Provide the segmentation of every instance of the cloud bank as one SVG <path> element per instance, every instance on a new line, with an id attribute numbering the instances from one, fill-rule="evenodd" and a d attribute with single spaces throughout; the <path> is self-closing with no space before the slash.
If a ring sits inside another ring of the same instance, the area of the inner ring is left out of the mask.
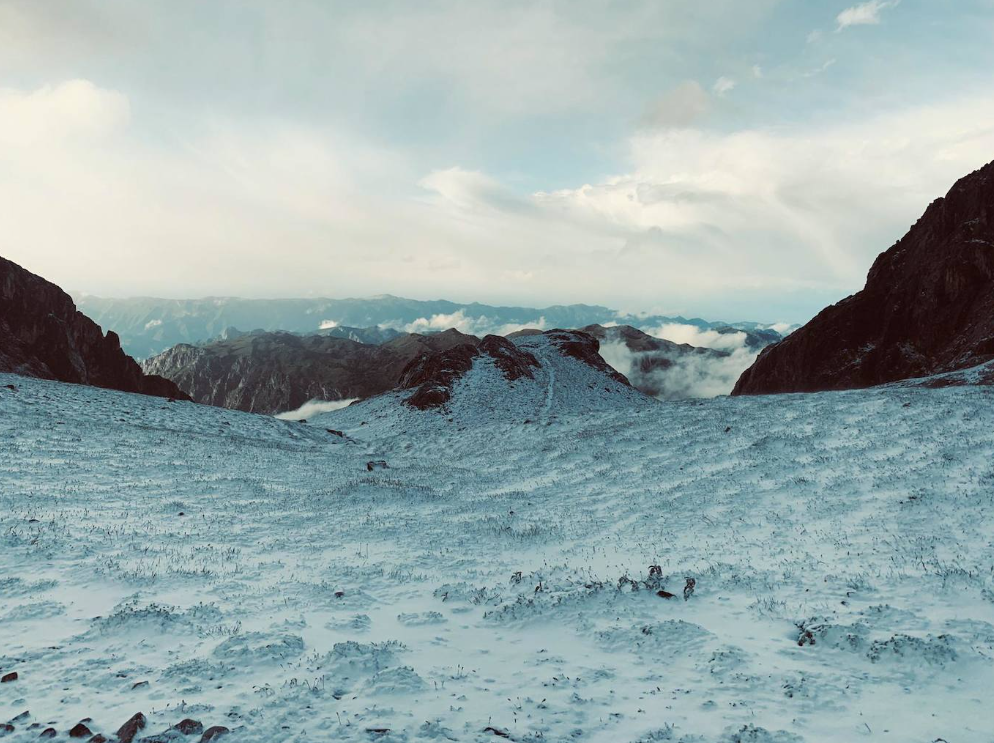
<path id="1" fill-rule="evenodd" d="M 276 414 L 274 417 L 281 420 L 292 421 L 297 421 L 306 420 L 323 413 L 326 413 L 345 408 L 357 400 L 359 398 L 353 398 L 331 401 L 327 401 L 316 399 L 309 401 L 296 410 Z"/>

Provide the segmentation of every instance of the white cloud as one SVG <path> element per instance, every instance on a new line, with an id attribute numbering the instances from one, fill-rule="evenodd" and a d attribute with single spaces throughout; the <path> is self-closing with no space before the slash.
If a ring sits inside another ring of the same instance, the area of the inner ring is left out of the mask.
<path id="1" fill-rule="evenodd" d="M 634 385 L 660 399 L 673 401 L 700 398 L 711 398 L 730 393 L 742 372 L 750 366 L 757 356 L 756 352 L 741 347 L 724 356 L 689 354 L 672 359 L 672 364 L 666 368 L 656 368 L 644 371 L 640 361 L 642 354 L 631 352 L 622 341 L 601 344 L 600 354 L 610 366 L 625 375 Z"/>
<path id="2" fill-rule="evenodd" d="M 309 401 L 296 410 L 277 414 L 274 417 L 281 420 L 292 421 L 296 421 L 307 420 L 317 415 L 345 408 L 354 402 L 359 398 L 352 398 L 332 401 L 327 401 L 316 399 Z"/>
<path id="3" fill-rule="evenodd" d="M 674 323 L 670 323 L 654 328 L 640 328 L 646 333 L 652 336 L 680 344 L 685 344 L 701 348 L 706 348 L 725 351 L 734 351 L 745 347 L 747 337 L 744 332 L 726 333 L 720 333 L 714 330 L 697 328 L 697 326 Z"/>
<path id="4" fill-rule="evenodd" d="M 883 10 L 894 7 L 899 4 L 899 0 L 871 0 L 848 8 L 839 13 L 837 17 L 837 30 L 841 31 L 852 26 L 863 25 L 876 25 L 880 23 L 880 15 Z"/>
<path id="5" fill-rule="evenodd" d="M 723 96 L 730 92 L 735 88 L 737 84 L 735 80 L 726 76 L 722 76 L 716 80 L 712 88 L 715 94 L 719 96 Z"/>
<path id="6" fill-rule="evenodd" d="M 9 88 L 0 88 L 0 145 L 12 147 L 28 147 L 40 144 L 47 146 L 70 137 L 96 138 L 103 137 L 118 131 L 127 125 L 130 115 L 128 98 L 116 91 L 102 89 L 87 80 L 70 80 L 53 86 L 49 85 L 28 92 Z"/>
<path id="7" fill-rule="evenodd" d="M 436 314 L 429 318 L 421 318 L 409 323 L 384 323 L 380 326 L 399 329 L 409 333 L 429 333 L 438 332 L 454 328 L 460 332 L 481 337 L 492 334 L 501 336 L 527 328 L 543 330 L 547 328 L 547 322 L 544 316 L 520 323 L 500 323 L 486 316 L 468 316 L 462 309 L 450 314 Z"/>
<path id="8" fill-rule="evenodd" d="M 764 312 L 733 313 L 755 319 L 800 318 L 779 309 L 784 297 L 832 299 L 858 289 L 873 258 L 907 230 L 927 204 L 961 176 L 985 163 L 994 151 L 994 97 L 987 91 L 930 106 L 902 108 L 863 122 L 717 132 L 672 125 L 640 130 L 627 144 L 627 169 L 583 185 L 529 195 L 514 191 L 487 173 L 456 167 L 423 173 L 391 149 L 325 129 L 272 120 L 250 122 L 219 118 L 189 129 L 181 147 L 162 148 L 136 139 L 127 121 L 135 102 L 92 83 L 76 81 L 32 90 L 4 91 L 0 137 L 22 142 L 33 131 L 31 146 L 0 148 L 0 231 L 5 241 L 4 255 L 58 283 L 97 294 L 299 296 L 350 296 L 388 292 L 425 298 L 452 297 L 525 304 L 585 301 L 618 306 L 688 308 L 705 315 L 734 296 Z M 60 112 L 52 120 L 38 111 Z"/>

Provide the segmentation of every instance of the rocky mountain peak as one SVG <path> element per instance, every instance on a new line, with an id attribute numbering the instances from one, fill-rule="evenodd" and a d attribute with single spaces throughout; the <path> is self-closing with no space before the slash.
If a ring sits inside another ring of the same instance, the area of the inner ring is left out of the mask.
<path id="1" fill-rule="evenodd" d="M 159 396 L 189 399 L 174 383 L 161 377 L 144 374 L 138 363 L 122 351 L 119 335 L 109 330 L 105 336 L 97 324 L 78 311 L 72 299 L 57 286 L 0 256 L 0 370 L 29 376 Z"/>
<path id="2" fill-rule="evenodd" d="M 964 369 L 994 359 L 994 162 L 956 182 L 945 197 L 935 200 L 906 235 L 874 261 L 863 290 L 822 311 L 814 319 L 782 341 L 765 349 L 738 381 L 733 394 L 757 394 L 855 388 Z"/>

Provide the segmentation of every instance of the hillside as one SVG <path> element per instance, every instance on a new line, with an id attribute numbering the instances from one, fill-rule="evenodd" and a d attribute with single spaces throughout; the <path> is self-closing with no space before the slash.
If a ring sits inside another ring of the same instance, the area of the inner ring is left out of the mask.
<path id="1" fill-rule="evenodd" d="M 419 411 L 397 404 L 392 418 L 355 416 L 374 399 L 309 424 L 0 374 L 0 672 L 18 677 L 0 688 L 0 720 L 11 720 L 8 741 L 37 740 L 39 727 L 52 727 L 62 739 L 81 719 L 92 732 L 111 733 L 139 711 L 147 717 L 146 737 L 185 720 L 230 728 L 239 743 L 291 740 L 674 741 L 705 743 L 834 743 L 840 740 L 979 741 L 994 738 L 986 691 L 994 685 L 992 439 L 994 408 L 989 387 L 901 388 L 763 398 L 625 405 L 611 392 L 586 411 L 554 396 L 546 418 L 538 384 L 535 419 L 469 417 L 469 410 Z M 697 582 L 687 602 L 681 596 L 688 576 Z"/>
<path id="2" fill-rule="evenodd" d="M 166 397 L 186 397 L 173 383 L 160 377 L 144 375 L 138 364 L 122 350 L 118 336 L 111 330 L 105 335 L 99 326 L 77 310 L 71 298 L 57 286 L 0 256 L 0 371 L 35 377 Z"/>
<path id="3" fill-rule="evenodd" d="M 295 410 L 311 400 L 334 401 L 368 397 L 393 388 L 406 364 L 421 353 L 431 353 L 466 343 L 475 344 L 479 339 L 452 330 L 428 336 L 404 333 L 376 346 L 333 335 L 300 335 L 284 332 L 227 333 L 223 339 L 196 345 L 180 344 L 144 362 L 146 372 L 160 375 L 173 381 L 197 402 L 249 412 L 269 414 Z"/>
<path id="4" fill-rule="evenodd" d="M 944 198 L 937 199 L 904 237 L 878 257 L 870 269 L 864 289 L 821 312 L 813 320 L 777 344 L 767 348 L 737 382 L 733 394 L 758 394 L 856 388 L 965 369 L 994 359 L 994 162 L 958 181 Z"/>

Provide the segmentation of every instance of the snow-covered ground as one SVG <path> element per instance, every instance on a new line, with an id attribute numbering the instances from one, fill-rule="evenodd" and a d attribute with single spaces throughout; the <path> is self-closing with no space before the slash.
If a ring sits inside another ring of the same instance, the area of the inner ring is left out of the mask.
<path id="1" fill-rule="evenodd" d="M 663 404 L 608 389 L 585 409 L 545 367 L 508 415 L 473 415 L 479 404 L 442 413 L 398 410 L 385 397 L 303 424 L 138 396 L 0 374 L 0 675 L 17 672 L 18 680 L 0 684 L 0 724 L 28 710 L 6 740 L 33 740 L 50 724 L 62 738 L 83 717 L 92 731 L 110 734 L 138 710 L 146 713 L 150 736 L 187 717 L 231 728 L 233 741 L 746 741 L 757 743 L 804 741 L 990 742 L 994 734 L 994 392 L 989 388 L 906 388 Z M 697 580 L 693 596 L 681 597 L 687 575 Z"/>

